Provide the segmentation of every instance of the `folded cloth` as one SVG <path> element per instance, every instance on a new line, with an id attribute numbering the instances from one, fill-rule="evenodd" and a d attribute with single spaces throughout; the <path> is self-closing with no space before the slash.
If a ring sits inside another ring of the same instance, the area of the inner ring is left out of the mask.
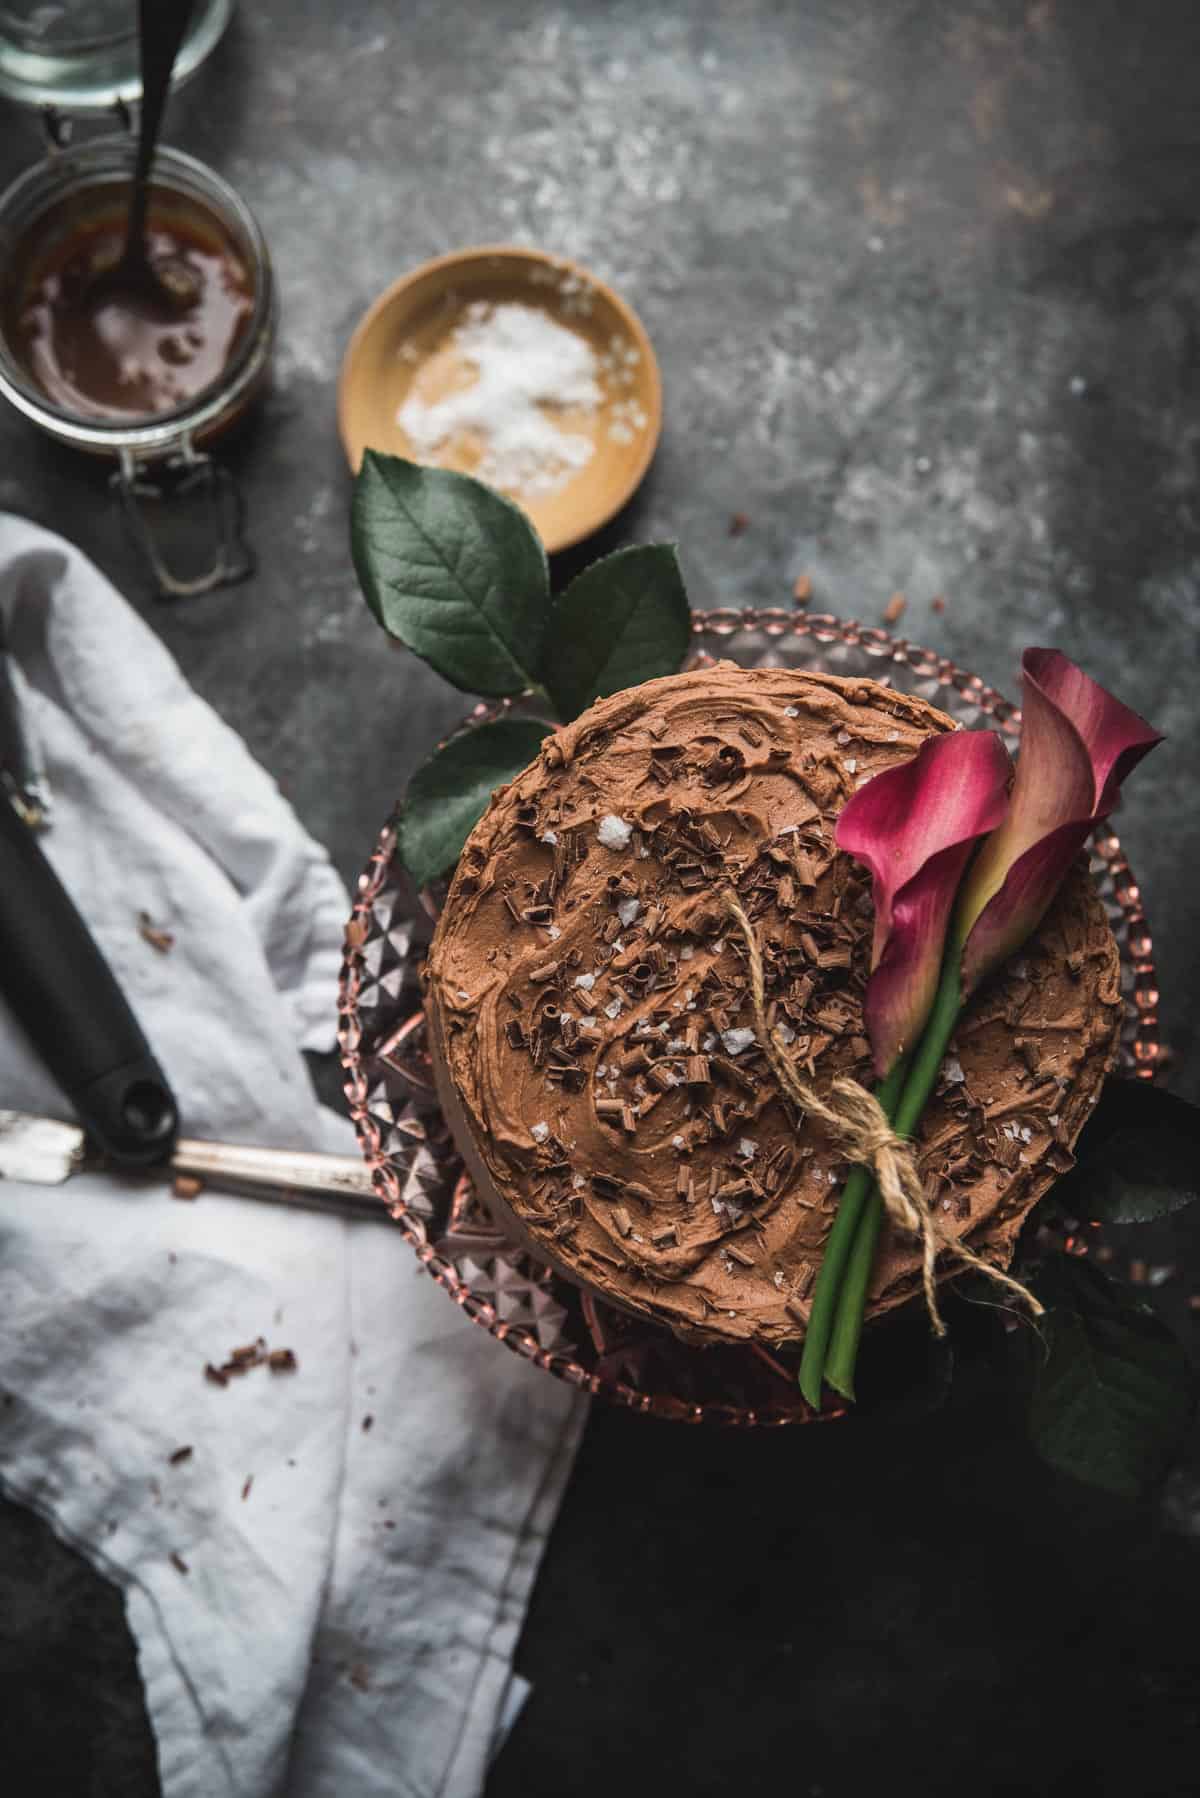
<path id="1" fill-rule="evenodd" d="M 56 1188 L 0 1183 L 0 1481 L 124 1589 L 167 1798 L 473 1795 L 481 1789 L 496 1732 L 513 1710 L 513 1641 L 583 1419 L 580 1399 L 491 1343 L 420 1271 L 398 1231 L 213 1195 L 181 1204 L 163 1183 L 87 1174 Z M 0 514 L 0 619 L 22 708 L 43 749 L 56 814 L 42 844 L 111 964 L 175 1090 L 188 1135 L 346 1152 L 351 1127 L 316 1103 L 300 1051 L 333 1046 L 336 972 L 348 901 L 336 873 L 241 741 L 192 690 L 155 636 L 87 560 L 55 535 Z M 0 1000 L 0 1106 L 60 1116 L 71 1113 Z M 295 1372 L 258 1368 L 220 1387 L 203 1370 L 259 1337 L 296 1355 Z M 174 939 L 166 953 L 141 931 L 140 913 Z"/>

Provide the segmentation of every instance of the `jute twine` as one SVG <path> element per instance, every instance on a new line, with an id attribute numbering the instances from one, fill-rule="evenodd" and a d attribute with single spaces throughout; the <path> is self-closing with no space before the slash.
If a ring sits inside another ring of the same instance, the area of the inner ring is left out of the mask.
<path id="1" fill-rule="evenodd" d="M 846 1077 L 835 1077 L 824 1094 L 801 1078 L 779 1035 L 767 1027 L 763 960 L 754 928 L 735 894 L 725 895 L 726 909 L 739 927 L 747 948 L 753 1007 L 758 1037 L 765 1049 L 777 1081 L 797 1110 L 818 1118 L 835 1136 L 848 1158 L 873 1170 L 886 1213 L 895 1224 L 921 1241 L 923 1250 L 922 1276 L 925 1301 L 933 1331 L 938 1337 L 946 1334 L 937 1301 L 935 1267 L 939 1253 L 949 1253 L 1019 1299 L 1033 1316 L 1041 1316 L 1044 1308 L 1022 1283 L 989 1263 L 954 1236 L 943 1231 L 934 1216 L 919 1175 L 911 1146 L 894 1132 L 875 1096 L 858 1082 Z"/>

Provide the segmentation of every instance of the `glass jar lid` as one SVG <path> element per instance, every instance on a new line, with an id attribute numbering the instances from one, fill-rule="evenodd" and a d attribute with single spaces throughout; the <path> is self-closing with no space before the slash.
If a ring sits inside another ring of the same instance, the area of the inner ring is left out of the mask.
<path id="1" fill-rule="evenodd" d="M 0 96 L 26 105 L 69 113 L 107 110 L 119 102 L 137 102 L 141 93 L 137 0 L 18 0 L 0 0 Z M 213 51 L 232 15 L 233 0 L 198 0 L 174 69 L 173 84 L 177 86 L 192 74 Z"/>

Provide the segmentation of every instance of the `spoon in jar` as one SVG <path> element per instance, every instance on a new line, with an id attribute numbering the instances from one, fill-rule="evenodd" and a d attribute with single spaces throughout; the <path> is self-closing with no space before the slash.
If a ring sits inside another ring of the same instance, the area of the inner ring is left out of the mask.
<path id="1" fill-rule="evenodd" d="M 91 308 L 121 300 L 177 314 L 190 309 L 199 297 L 199 280 L 181 257 L 151 258 L 147 235 L 149 177 L 176 57 L 187 31 L 195 0 L 139 0 L 139 35 L 142 83 L 138 144 L 124 245 L 114 261 L 96 266 L 87 301 Z"/>

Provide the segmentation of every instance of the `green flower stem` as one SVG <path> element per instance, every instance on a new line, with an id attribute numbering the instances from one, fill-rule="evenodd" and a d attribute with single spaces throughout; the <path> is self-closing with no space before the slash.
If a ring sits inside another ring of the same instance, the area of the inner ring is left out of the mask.
<path id="1" fill-rule="evenodd" d="M 854 1371 L 865 1310 L 867 1290 L 874 1262 L 883 1213 L 882 1201 L 872 1181 L 870 1194 L 851 1248 L 833 1327 L 825 1369 L 825 1381 L 846 1399 L 854 1399 Z M 908 1076 L 892 1119 L 897 1135 L 909 1138 L 918 1126 L 936 1080 L 962 1005 L 960 975 L 961 943 L 951 940 L 936 995 L 923 1035 L 910 1061 Z"/>
<path id="2" fill-rule="evenodd" d="M 799 1377 L 801 1393 L 812 1408 L 819 1409 L 826 1353 L 836 1311 L 842 1277 L 864 1206 L 872 1189 L 872 1174 L 868 1168 L 860 1164 L 852 1169 L 844 1187 L 832 1228 L 824 1249 L 805 1338 Z M 902 1090 L 908 1063 L 902 1055 L 874 1092 L 886 1116 L 891 1120 Z"/>

